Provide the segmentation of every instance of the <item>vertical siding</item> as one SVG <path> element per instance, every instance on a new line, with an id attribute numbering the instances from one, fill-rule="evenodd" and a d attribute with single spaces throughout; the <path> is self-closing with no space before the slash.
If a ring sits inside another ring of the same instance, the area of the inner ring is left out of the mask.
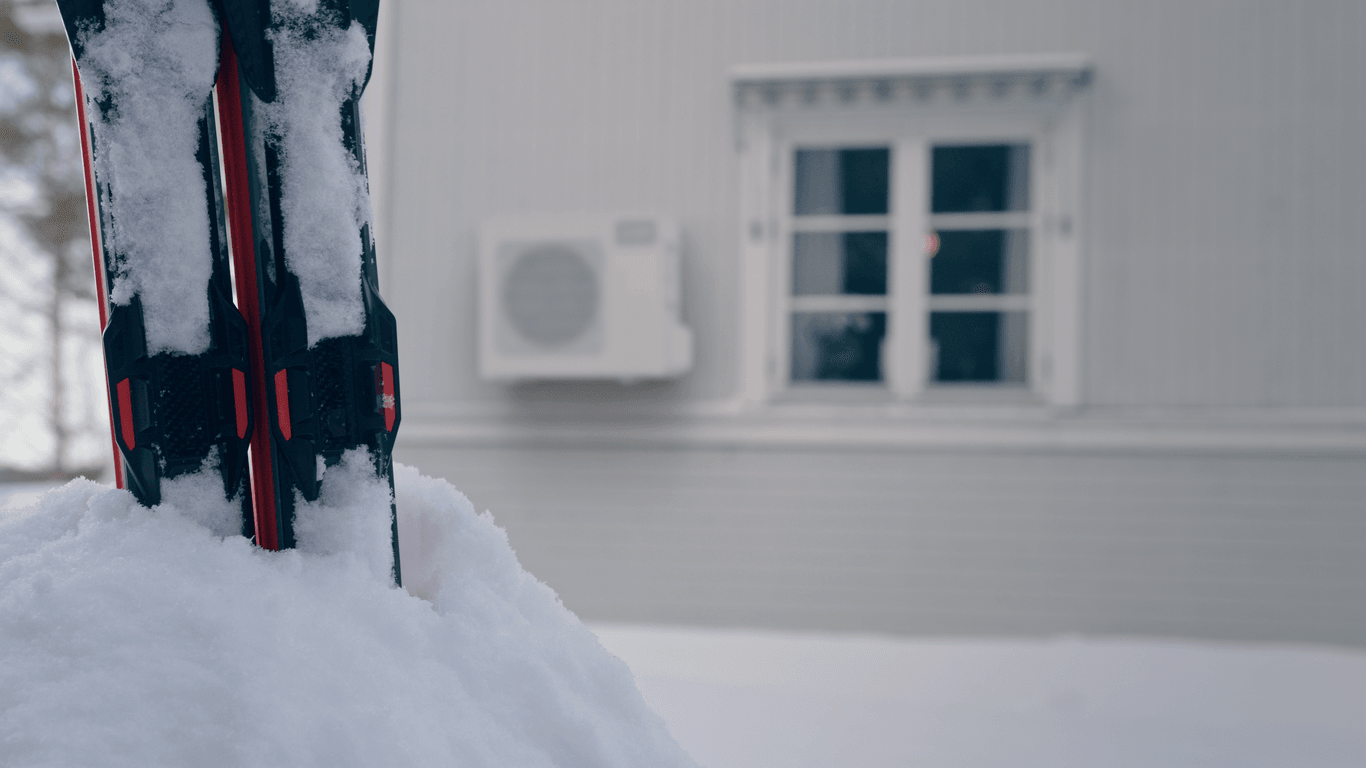
<path id="1" fill-rule="evenodd" d="M 685 314 L 697 334 L 698 368 L 683 384 L 644 390 L 640 398 L 667 402 L 724 397 L 736 393 L 737 176 L 733 120 L 725 72 L 745 61 L 1083 51 L 1098 61 L 1087 124 L 1084 383 L 1088 403 L 1111 406 L 1366 406 L 1366 359 L 1354 337 L 1366 323 L 1363 202 L 1366 198 L 1366 112 L 1358 79 L 1366 67 L 1366 5 L 1348 0 L 1301 3 L 1231 0 L 1082 1 L 706 0 L 686 3 L 580 0 L 576 2 L 395 0 L 399 3 L 390 246 L 396 308 L 404 325 L 406 395 L 416 401 L 496 401 L 524 395 L 478 383 L 473 376 L 473 228 L 486 215 L 511 211 L 652 208 L 680 217 L 687 233 Z M 621 393 L 591 386 L 577 395 L 601 400 Z"/>
<path id="2" fill-rule="evenodd" d="M 404 450 L 399 458 L 450 478 L 506 529 L 523 565 L 558 591 L 568 607 L 586 619 L 906 633 L 995 634 L 1094 633 L 1366 644 L 1366 520 L 1360 512 L 1366 488 L 1361 459 L 1095 456 L 741 451 L 514 450 L 489 448 L 436 451 Z"/>
<path id="3" fill-rule="evenodd" d="M 1359 80 L 1366 67 L 1366 5 L 1355 0 L 1145 0 L 694 0 L 682 4 L 617 0 L 385 0 L 400 3 L 393 82 L 386 295 L 403 328 L 404 393 L 411 420 L 434 402 L 471 406 L 628 400 L 661 405 L 737 395 L 739 270 L 736 129 L 725 72 L 738 62 L 1078 51 L 1097 61 L 1085 110 L 1082 403 L 1102 407 L 1366 408 L 1366 359 L 1359 337 L 1366 324 L 1366 105 Z M 399 439 L 402 460 L 450 477 L 506 525 L 523 561 L 587 618 L 914 632 L 1103 632 L 1365 643 L 1366 532 L 1360 459 L 971 455 L 895 453 L 407 449 Z M 697 370 L 677 384 L 491 386 L 474 378 L 474 227 L 499 212 L 652 209 L 679 217 L 685 232 L 685 314 L 697 338 Z"/>
<path id="4" fill-rule="evenodd" d="M 1125 405 L 1360 406 L 1366 396 L 1366 359 L 1351 338 L 1362 322 L 1363 220 L 1349 211 L 1366 200 L 1366 155 L 1359 139 L 1366 131 L 1357 76 L 1366 62 L 1359 40 L 1366 24 L 1361 4 L 1204 3 L 1116 7 L 1113 22 L 1139 43 L 1100 48 L 1093 100 L 1089 170 L 1089 340 L 1085 350 L 1092 403 Z"/>
<path id="5" fill-rule="evenodd" d="M 724 339 L 736 322 L 733 137 L 724 59 L 703 60 L 691 54 L 697 37 L 677 27 L 708 28 L 705 5 L 680 25 L 684 7 L 625 3 L 487 3 L 415 4 L 421 11 L 404 13 L 404 29 L 451 30 L 453 40 L 418 44 L 397 66 L 418 66 L 428 52 L 450 52 L 425 61 L 440 66 L 440 74 L 422 81 L 442 86 L 439 98 L 414 92 L 413 98 L 443 102 L 400 112 L 399 167 L 408 146 L 408 175 L 399 170 L 395 257 L 405 264 L 395 290 L 426 315 L 404 333 L 409 348 L 442 350 L 443 355 L 420 364 L 404 383 L 414 399 L 496 398 L 501 391 L 474 381 L 473 232 L 480 219 L 500 213 L 654 210 L 678 217 L 685 227 L 685 316 L 696 333 L 709 341 L 698 346 L 698 372 L 683 390 L 701 397 L 725 395 L 733 379 L 734 355 Z M 426 152 L 434 144 L 442 145 L 437 156 Z"/>

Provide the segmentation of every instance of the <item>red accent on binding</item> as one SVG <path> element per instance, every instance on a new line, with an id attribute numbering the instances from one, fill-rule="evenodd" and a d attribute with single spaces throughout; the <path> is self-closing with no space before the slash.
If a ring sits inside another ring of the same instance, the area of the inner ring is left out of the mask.
<path id="1" fill-rule="evenodd" d="M 131 451 L 136 448 L 136 441 L 131 399 L 130 382 L 126 377 L 118 383 L 117 388 L 119 407 L 120 432 L 127 449 Z"/>
<path id="2" fill-rule="evenodd" d="M 286 368 L 275 373 L 274 380 L 277 416 L 280 430 L 286 442 L 292 438 L 292 427 L 289 406 L 289 399 L 287 373 Z"/>
<path id="3" fill-rule="evenodd" d="M 381 362 L 380 366 L 382 385 L 382 396 L 381 405 L 384 411 L 386 431 L 393 432 L 396 415 L 396 403 L 392 367 L 387 363 Z"/>
<path id="4" fill-rule="evenodd" d="M 80 131 L 88 221 L 94 266 L 98 309 L 101 333 L 108 324 L 108 295 L 105 288 L 105 272 L 102 254 L 88 123 L 86 116 L 84 94 L 74 57 L 71 64 Z M 111 437 L 115 470 L 115 481 L 118 488 L 124 488 L 121 456 L 115 432 L 113 404 L 107 374 L 105 380 L 107 401 L 109 406 Z M 103 348 L 101 344 L 101 354 L 103 359 Z"/>
<path id="5" fill-rule="evenodd" d="M 233 379 L 234 399 L 237 433 L 239 439 L 246 436 L 249 423 L 249 417 L 246 394 L 245 373 L 239 370 L 232 369 Z"/>
<path id="6" fill-rule="evenodd" d="M 257 544 L 265 549 L 279 549 L 274 476 L 268 413 L 267 389 L 261 338 L 261 298 L 256 266 L 242 111 L 240 77 L 237 59 L 225 24 L 220 54 L 220 67 L 216 84 L 218 117 L 230 244 L 234 267 L 237 305 L 248 326 L 248 347 L 254 416 L 250 450 L 251 480 Z"/>

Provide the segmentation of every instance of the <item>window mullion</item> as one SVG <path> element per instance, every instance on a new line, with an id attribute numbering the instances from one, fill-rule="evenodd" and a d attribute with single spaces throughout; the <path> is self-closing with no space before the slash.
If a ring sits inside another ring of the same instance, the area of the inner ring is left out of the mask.
<path id="1" fill-rule="evenodd" d="M 989 213 L 966 213 L 934 214 L 929 217 L 929 228 L 949 231 L 960 230 L 1010 229 L 1023 229 L 1033 227 L 1036 216 L 1030 212 L 993 212 Z"/>
<path id="2" fill-rule="evenodd" d="M 847 215 L 841 216 L 831 215 L 829 216 L 806 216 L 791 219 L 793 232 L 863 231 L 880 231 L 890 229 L 891 221 L 888 216 L 870 215 Z"/>
<path id="3" fill-rule="evenodd" d="M 948 295 L 933 295 L 927 298 L 927 310 L 939 312 L 943 311 L 974 312 L 1001 311 L 1031 311 L 1035 305 L 1032 297 L 1026 294 L 952 294 Z"/>
<path id="4" fill-rule="evenodd" d="M 1074 406 L 1081 400 L 1078 358 L 1081 341 L 1081 289 L 1079 213 L 1080 206 L 1081 111 L 1075 100 L 1064 109 L 1047 139 L 1051 161 L 1040 183 L 1046 185 L 1043 196 L 1048 204 L 1048 225 L 1038 230 L 1048 238 L 1046 245 L 1048 257 L 1045 291 L 1040 293 L 1049 306 L 1049 322 L 1047 326 L 1048 362 L 1048 395 L 1051 402 L 1061 406 Z"/>
<path id="5" fill-rule="evenodd" d="M 782 181 L 773 165 L 774 148 L 770 121 L 761 115 L 749 114 L 738 125 L 741 166 L 741 292 L 742 334 L 739 340 L 742 400 L 752 403 L 767 402 L 773 392 L 771 371 L 775 329 L 772 318 L 772 296 L 782 296 L 773 292 L 773 272 L 779 260 L 774 255 L 774 196 L 782 197 Z"/>
<path id="6" fill-rule="evenodd" d="M 792 251 L 795 197 L 794 180 L 794 145 L 787 141 L 775 142 L 774 166 L 775 188 L 780 191 L 773 201 L 777 205 L 773 217 L 775 264 L 771 289 L 775 298 L 771 327 L 772 346 L 769 361 L 768 379 L 771 393 L 779 392 L 791 384 L 793 334 L 792 329 Z"/>
<path id="7" fill-rule="evenodd" d="M 924 138 L 903 138 L 896 142 L 893 153 L 891 209 L 891 258 L 889 262 L 889 326 L 883 364 L 889 387 L 896 396 L 908 398 L 918 395 L 924 389 L 927 373 L 927 323 L 925 299 L 928 290 L 924 246 L 925 235 L 928 231 L 928 146 Z"/>
<path id="8" fill-rule="evenodd" d="M 813 295 L 795 296 L 790 298 L 790 309 L 794 312 L 886 312 L 888 308 L 887 297 L 872 295 L 846 295 Z"/>

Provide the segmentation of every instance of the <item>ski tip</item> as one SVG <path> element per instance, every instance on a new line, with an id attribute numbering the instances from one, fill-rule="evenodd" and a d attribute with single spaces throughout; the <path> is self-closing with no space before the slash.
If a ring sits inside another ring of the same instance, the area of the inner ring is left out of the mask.
<path id="1" fill-rule="evenodd" d="M 103 0 L 56 0 L 61 15 L 70 47 L 77 62 L 81 61 L 83 53 L 80 37 L 81 30 L 98 30 L 104 28 L 105 18 Z"/>
<path id="2" fill-rule="evenodd" d="M 247 0 L 215 0 L 215 7 L 228 33 L 244 78 L 257 97 L 266 102 L 273 102 L 277 94 L 273 45 L 268 33 L 271 23 L 269 1 Z M 319 4 L 321 13 L 331 11 L 345 27 L 356 21 L 365 29 L 372 59 L 378 20 L 379 0 L 323 0 Z M 368 83 L 371 68 L 367 68 L 365 80 L 360 87 L 361 93 Z"/>

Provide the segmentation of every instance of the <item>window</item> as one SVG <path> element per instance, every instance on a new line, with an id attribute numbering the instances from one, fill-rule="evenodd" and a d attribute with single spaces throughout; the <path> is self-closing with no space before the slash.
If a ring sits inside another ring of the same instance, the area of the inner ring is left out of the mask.
<path id="1" fill-rule="evenodd" d="M 1079 57 L 1044 57 L 1039 59 L 966 61 L 957 69 L 940 62 L 753 66 L 736 72 L 742 163 L 744 321 L 741 367 L 746 398 L 760 403 L 836 395 L 877 400 L 1071 404 L 1077 401 L 1077 191 L 1080 133 L 1074 95 L 1086 83 L 1086 65 Z"/>
<path id="2" fill-rule="evenodd" d="M 886 333 L 888 302 L 889 189 L 890 151 L 886 146 L 869 148 L 799 149 L 795 151 L 791 249 L 791 286 L 790 381 L 795 382 L 830 381 L 882 381 L 881 355 Z"/>
<path id="3" fill-rule="evenodd" d="M 1029 386 L 1029 244 L 1030 240 L 1029 195 L 1030 144 L 934 145 L 931 150 L 929 235 L 926 250 L 929 263 L 929 361 L 928 381 L 932 384 L 993 382 L 1021 386 Z"/>

